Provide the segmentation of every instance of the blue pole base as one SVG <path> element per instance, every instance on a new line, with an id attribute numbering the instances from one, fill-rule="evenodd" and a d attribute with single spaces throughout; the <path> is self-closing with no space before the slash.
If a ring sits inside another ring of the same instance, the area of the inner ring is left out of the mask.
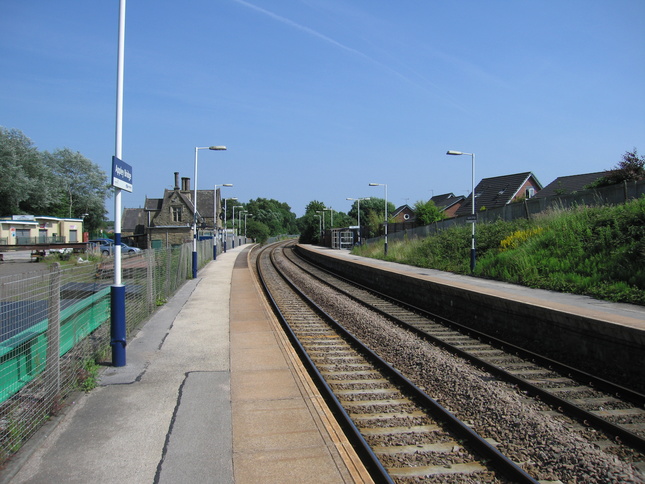
<path id="1" fill-rule="evenodd" d="M 197 253 L 198 252 L 194 251 L 192 253 L 192 273 L 193 279 L 196 279 L 198 270 Z"/>
<path id="2" fill-rule="evenodd" d="M 111 335 L 112 361 L 112 365 L 116 367 L 121 367 L 126 365 L 126 322 L 125 299 L 125 285 L 113 285 L 111 288 Z"/>
<path id="3" fill-rule="evenodd" d="M 217 246 L 214 245 L 213 248 L 213 260 L 216 260 L 217 256 Z"/>

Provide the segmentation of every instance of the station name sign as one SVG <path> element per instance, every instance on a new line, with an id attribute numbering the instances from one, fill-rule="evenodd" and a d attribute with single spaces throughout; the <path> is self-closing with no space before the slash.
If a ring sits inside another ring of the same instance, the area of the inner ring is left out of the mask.
<path id="1" fill-rule="evenodd" d="M 132 192 L 132 167 L 115 156 L 112 156 L 112 186 L 131 192 Z"/>

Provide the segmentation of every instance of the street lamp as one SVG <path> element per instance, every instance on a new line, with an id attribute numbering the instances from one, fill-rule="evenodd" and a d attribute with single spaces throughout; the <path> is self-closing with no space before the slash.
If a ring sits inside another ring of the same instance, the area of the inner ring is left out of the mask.
<path id="1" fill-rule="evenodd" d="M 370 197 L 364 197 L 362 198 L 346 198 L 346 200 L 353 201 L 357 201 L 357 208 L 358 218 L 357 216 L 358 224 L 358 245 L 361 245 L 361 235 L 362 229 L 361 231 L 360 216 L 360 201 L 365 200 L 370 200 Z"/>
<path id="2" fill-rule="evenodd" d="M 238 208 L 242 208 L 241 204 L 240 206 L 233 206 L 232 211 L 232 222 L 233 226 L 232 227 L 233 231 L 232 244 L 232 248 L 235 248 L 235 241 L 237 233 L 236 234 L 235 225 L 235 209 Z"/>
<path id="3" fill-rule="evenodd" d="M 474 189 L 475 173 L 475 155 L 476 154 L 450 150 L 445 154 L 450 155 L 470 155 L 472 162 L 471 188 L 472 196 L 472 208 L 471 212 L 472 214 L 470 222 L 472 223 L 471 252 L 470 263 L 471 272 L 474 272 L 476 260 L 475 228 L 476 221 L 475 210 L 475 193 Z"/>
<path id="4" fill-rule="evenodd" d="M 223 251 L 226 252 L 227 248 L 227 240 L 228 236 L 227 227 L 227 200 L 237 200 L 237 197 L 232 197 L 224 200 L 225 205 L 224 210 L 224 228 L 223 247 Z"/>
<path id="5" fill-rule="evenodd" d="M 213 214 L 214 218 L 213 239 L 213 260 L 216 260 L 217 254 L 217 220 L 218 216 L 217 211 L 217 187 L 233 187 L 233 184 L 223 184 L 221 185 L 214 185 L 214 210 Z"/>
<path id="6" fill-rule="evenodd" d="M 198 269 L 197 256 L 197 185 L 198 163 L 198 153 L 200 149 L 219 150 L 226 150 L 226 146 L 211 146 L 209 147 L 196 147 L 195 150 L 194 173 L 194 184 L 193 207 L 194 211 L 193 224 L 193 242 L 192 265 L 192 271 L 193 279 L 197 278 L 197 267 Z"/>
<path id="7" fill-rule="evenodd" d="M 319 243 L 322 244 L 321 236 L 322 230 L 322 216 L 317 213 L 314 215 L 319 218 Z"/>
<path id="8" fill-rule="evenodd" d="M 246 244 L 247 234 L 247 216 L 249 217 L 253 217 L 253 214 L 251 214 L 247 212 L 244 216 L 244 236 L 245 242 Z"/>
<path id="9" fill-rule="evenodd" d="M 373 183 L 369 183 L 369 186 L 384 186 L 385 190 L 385 228 L 384 251 L 384 255 L 387 256 L 388 248 L 388 218 L 387 195 L 387 184 Z"/>
<path id="10" fill-rule="evenodd" d="M 241 230 L 242 226 L 241 224 L 242 214 L 244 213 L 248 213 L 248 211 L 244 210 L 240 210 L 238 213 L 238 236 L 241 235 Z M 240 238 L 238 241 L 238 242 L 240 246 L 242 245 L 241 238 L 240 236 Z"/>

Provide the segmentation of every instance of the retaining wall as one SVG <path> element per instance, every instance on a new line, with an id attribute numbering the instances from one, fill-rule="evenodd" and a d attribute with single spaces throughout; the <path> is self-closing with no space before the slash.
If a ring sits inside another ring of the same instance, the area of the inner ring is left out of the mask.
<path id="1" fill-rule="evenodd" d="M 546 354 L 555 359 L 630 387 L 641 385 L 645 382 L 645 367 L 642 360 L 645 353 L 645 331 L 586 314 L 540 306 L 538 299 L 532 304 L 499 295 L 483 293 L 457 285 L 452 285 L 419 275 L 376 267 L 366 262 L 349 259 L 345 256 L 335 256 L 332 250 L 327 255 L 306 246 L 298 245 L 296 249 L 302 256 L 315 263 L 358 283 L 448 319 L 533 351 Z"/>

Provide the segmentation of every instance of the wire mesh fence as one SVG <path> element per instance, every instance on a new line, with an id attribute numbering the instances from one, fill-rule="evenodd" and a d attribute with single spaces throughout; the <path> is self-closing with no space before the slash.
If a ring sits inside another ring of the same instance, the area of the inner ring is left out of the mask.
<path id="1" fill-rule="evenodd" d="M 114 279 L 114 259 L 89 254 L 86 258 L 78 258 L 74 261 L 39 263 L 36 270 L 23 273 L 0 278 L 0 464 L 18 450 L 45 422 L 64 408 L 66 399 L 72 392 L 91 389 L 95 386 L 100 364 L 106 361 L 110 348 L 110 289 Z M 171 297 L 192 274 L 192 243 L 170 248 L 150 250 L 131 256 L 122 255 L 122 279 L 126 295 L 126 333 L 129 341 L 135 329 Z M 198 242 L 198 263 L 201 268 L 213 258 L 212 241 Z"/>

